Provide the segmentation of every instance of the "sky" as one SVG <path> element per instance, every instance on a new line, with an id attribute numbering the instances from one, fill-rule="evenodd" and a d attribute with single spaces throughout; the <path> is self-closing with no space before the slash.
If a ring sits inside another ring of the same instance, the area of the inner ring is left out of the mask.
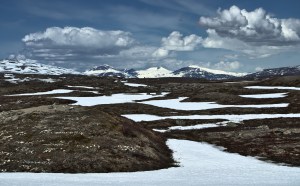
<path id="1" fill-rule="evenodd" d="M 265 0 L 246 0 L 242 1 L 230 0 L 130 0 L 50 0 L 9 0 L 0 2 L 0 27 L 1 31 L 0 38 L 0 58 L 10 58 L 14 57 L 36 60 L 41 63 L 70 68 L 82 71 L 98 65 L 107 64 L 119 69 L 126 68 L 144 69 L 149 67 L 160 66 L 173 70 L 190 65 L 196 65 L 214 69 L 236 72 L 253 72 L 268 68 L 300 65 L 300 1 L 296 0 L 275 1 Z"/>

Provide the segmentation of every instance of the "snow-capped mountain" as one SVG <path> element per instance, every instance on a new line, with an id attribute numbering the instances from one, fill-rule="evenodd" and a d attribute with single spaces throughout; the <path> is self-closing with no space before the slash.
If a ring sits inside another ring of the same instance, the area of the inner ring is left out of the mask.
<path id="1" fill-rule="evenodd" d="M 131 69 L 118 70 L 110 66 L 105 64 L 106 65 L 97 66 L 91 69 L 84 72 L 85 75 L 90 75 L 102 77 L 114 77 L 127 78 L 131 78 L 136 77 L 136 73 L 135 70 Z"/>
<path id="2" fill-rule="evenodd" d="M 137 71 L 134 69 L 125 69 L 121 71 L 127 76 L 130 77 L 137 77 L 138 75 Z"/>
<path id="3" fill-rule="evenodd" d="M 145 70 L 141 70 L 135 72 L 137 72 L 137 77 L 140 78 L 151 78 L 168 77 L 174 77 L 174 76 L 173 72 L 162 67 L 152 67 Z"/>
<path id="4" fill-rule="evenodd" d="M 10 73 L 29 74 L 43 74 L 52 75 L 71 74 L 80 74 L 80 73 L 73 70 L 54 66 L 41 64 L 36 62 L 36 61 L 28 59 L 18 59 L 14 58 L 16 59 L 5 59 L 1 61 L 0 62 L 0 73 Z"/>
<path id="5" fill-rule="evenodd" d="M 168 77 L 173 77 L 172 71 L 170 71 L 162 67 L 155 67 L 149 68 L 145 70 L 140 70 L 136 71 L 135 69 L 120 69 L 122 70 L 116 69 L 108 65 L 102 65 L 93 68 L 89 70 L 84 72 L 84 74 L 88 75 L 101 76 L 99 77 L 109 76 L 113 77 L 130 78 L 149 78 Z"/>
<path id="6" fill-rule="evenodd" d="M 246 74 L 239 73 L 227 72 L 218 70 L 214 70 L 197 66 L 191 66 L 182 68 L 173 72 L 165 68 L 161 67 L 153 67 L 143 70 L 139 70 L 129 69 L 119 70 L 112 67 L 108 65 L 103 65 L 101 66 L 95 67 L 85 72 L 86 75 L 93 75 L 102 77 L 105 76 L 109 76 L 125 78 L 151 78 L 174 77 L 183 77 L 200 78 L 204 78 L 210 80 L 219 80 L 240 77 Z"/>
<path id="7" fill-rule="evenodd" d="M 220 80 L 233 78 L 240 77 L 246 75 L 243 73 L 241 73 L 227 72 L 219 70 L 215 70 L 197 66 L 194 65 L 186 67 L 180 69 L 173 72 L 173 75 L 177 77 L 183 77 L 198 78 L 202 78 L 210 80 Z"/>
<path id="8" fill-rule="evenodd" d="M 272 77 L 281 76 L 289 76 L 300 75 L 300 65 L 293 67 L 285 67 L 269 69 L 265 69 L 261 71 L 249 74 L 244 77 L 246 78 L 252 78 L 256 79 Z"/>

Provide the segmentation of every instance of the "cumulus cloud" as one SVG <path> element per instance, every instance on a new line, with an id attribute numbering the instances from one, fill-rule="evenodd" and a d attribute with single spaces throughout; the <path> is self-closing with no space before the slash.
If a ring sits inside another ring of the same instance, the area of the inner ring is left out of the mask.
<path id="1" fill-rule="evenodd" d="M 214 67 L 217 69 L 228 71 L 234 71 L 238 69 L 242 66 L 240 62 L 236 61 L 229 62 L 221 61 L 220 62 L 215 64 Z"/>
<path id="2" fill-rule="evenodd" d="M 296 48 L 298 46 L 283 46 L 257 45 L 252 45 L 236 38 L 223 37 L 217 34 L 217 32 L 213 29 L 208 29 L 207 32 L 208 36 L 203 40 L 202 45 L 203 47 L 208 48 L 220 48 L 229 50 L 234 51 L 241 52 L 250 56 L 250 58 L 262 58 L 269 57 L 269 56 L 283 52 L 289 51 Z"/>
<path id="3" fill-rule="evenodd" d="M 51 27 L 46 29 L 46 31 L 42 32 L 33 33 L 25 36 L 22 40 L 25 44 L 25 45 L 40 48 L 44 47 L 44 49 L 46 44 L 50 47 L 74 47 L 72 46 L 79 47 L 84 47 L 100 49 L 104 48 L 119 47 L 125 47 L 130 45 L 135 41 L 131 38 L 131 34 L 129 32 L 119 31 L 107 31 L 99 30 L 89 27 L 78 28 L 76 27 L 66 27 L 62 28 L 58 27 Z"/>
<path id="4" fill-rule="evenodd" d="M 183 37 L 183 36 L 180 32 L 176 31 L 174 31 L 167 37 L 162 38 L 162 47 L 167 50 L 180 51 L 191 51 L 193 50 L 201 43 L 202 39 L 202 38 L 194 34 L 187 36 Z"/>
<path id="5" fill-rule="evenodd" d="M 161 43 L 161 47 L 156 50 L 153 54 L 154 57 L 165 57 L 169 55 L 169 51 L 192 51 L 202 42 L 202 38 L 194 34 L 186 36 L 183 36 L 180 32 L 176 31 L 174 31 L 167 37 L 163 37 Z"/>
<path id="6" fill-rule="evenodd" d="M 228 9 L 223 10 L 219 9 L 217 12 L 217 17 L 200 17 L 199 24 L 207 29 L 208 37 L 204 39 L 203 46 L 209 48 L 222 48 L 241 52 L 259 57 L 265 57 L 284 51 L 291 49 L 293 47 L 299 46 L 300 42 L 300 19 L 282 19 L 276 18 L 267 13 L 264 9 L 260 8 L 256 9 L 253 11 L 248 11 L 235 6 L 233 6 Z"/>
<path id="7" fill-rule="evenodd" d="M 131 33 L 118 30 L 109 31 L 111 30 L 100 30 L 89 27 L 77 28 L 79 27 L 66 27 L 62 28 L 58 27 L 49 27 L 45 31 L 28 34 L 22 40 L 24 44 L 25 48 L 23 53 L 25 53 L 27 57 L 47 63 L 53 64 L 58 63 L 74 63 L 81 64 L 81 62 L 89 63 L 94 62 L 100 58 L 107 58 L 121 55 L 121 51 L 126 51 L 132 48 L 138 50 L 137 46 L 137 42 L 133 38 Z M 152 49 L 153 52 L 156 49 Z"/>
<path id="8" fill-rule="evenodd" d="M 65 57 L 69 55 L 81 53 L 79 54 L 83 55 L 87 54 L 108 55 L 115 54 L 122 50 L 127 48 L 133 45 L 134 41 L 129 32 L 119 31 L 108 31 L 98 30 L 93 28 L 87 27 L 82 28 L 72 27 L 66 27 L 62 28 L 56 27 L 51 27 L 42 32 L 32 33 L 25 36 L 22 40 L 24 42 L 26 49 L 30 50 L 38 56 L 44 56 L 48 54 L 51 55 L 60 56 L 60 55 Z"/>
<path id="9" fill-rule="evenodd" d="M 159 48 L 153 52 L 152 56 L 156 58 L 163 58 L 168 57 L 169 53 L 169 50 L 163 48 Z"/>
<path id="10" fill-rule="evenodd" d="M 214 29 L 219 36 L 223 37 L 236 38 L 245 42 L 250 43 L 254 45 L 258 45 L 262 44 L 266 45 L 275 46 L 298 44 L 300 43 L 300 20 L 296 19 L 280 19 L 273 17 L 269 14 L 263 9 L 259 8 L 249 12 L 236 6 L 232 6 L 231 8 L 223 10 L 218 10 L 218 17 L 200 17 L 199 24 L 210 29 Z"/>

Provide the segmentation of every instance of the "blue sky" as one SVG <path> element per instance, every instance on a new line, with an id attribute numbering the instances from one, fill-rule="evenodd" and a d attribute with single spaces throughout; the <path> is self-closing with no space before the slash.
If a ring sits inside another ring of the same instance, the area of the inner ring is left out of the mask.
<path id="1" fill-rule="evenodd" d="M 128 1 L 120 0 L 63 0 L 12 0 L 0 2 L 0 23 L 1 33 L 0 57 L 5 58 L 12 54 L 22 54 L 29 58 L 45 63 L 84 70 L 96 65 L 108 64 L 118 68 L 144 68 L 152 66 L 162 66 L 172 69 L 194 64 L 211 68 L 240 72 L 247 72 L 267 68 L 299 65 L 300 54 L 299 50 L 300 24 L 300 2 L 296 0 L 277 1 L 263 0 L 256 1 L 250 0 L 246 1 L 218 0 L 132 0 Z"/>

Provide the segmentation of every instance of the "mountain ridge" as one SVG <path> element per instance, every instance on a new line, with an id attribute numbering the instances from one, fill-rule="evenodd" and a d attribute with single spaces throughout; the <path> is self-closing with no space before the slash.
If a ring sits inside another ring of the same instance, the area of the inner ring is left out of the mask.
<path id="1" fill-rule="evenodd" d="M 193 66 L 184 67 L 174 71 L 169 70 L 163 67 L 152 67 L 142 70 L 128 69 L 130 70 L 124 69 L 126 70 L 118 70 L 108 65 L 103 65 L 99 66 L 95 69 L 95 67 L 90 70 L 84 72 L 85 75 L 94 75 L 102 77 L 105 76 L 110 76 L 130 78 L 151 78 L 174 77 L 182 77 L 199 78 L 203 78 L 211 80 L 219 80 L 240 77 L 246 74 L 241 73 L 227 72 L 219 70 L 215 70 L 197 66 L 193 65 Z M 107 70 L 97 70 L 98 68 L 103 69 L 105 68 Z"/>
<path id="2" fill-rule="evenodd" d="M 19 59 L 15 58 L 13 59 L 5 59 L 0 61 L 0 72 L 5 73 L 10 73 L 29 74 L 43 74 L 52 75 L 71 74 L 80 74 L 80 73 L 74 70 L 55 66 L 42 64 L 35 61 L 36 60 L 24 59 Z"/>
<path id="3" fill-rule="evenodd" d="M 42 64 L 30 59 L 19 59 L 16 58 L 12 59 L 5 59 L 0 61 L 0 73 L 8 73 L 31 74 L 45 74 L 50 75 L 73 74 L 78 74 L 92 76 L 107 77 L 130 78 L 155 78 L 172 77 L 197 78 L 201 78 L 209 80 L 217 80 L 240 79 L 260 79 L 272 77 L 285 76 L 289 76 L 300 75 L 300 65 L 291 67 L 282 67 L 265 69 L 261 71 L 252 73 L 242 73 L 228 72 L 220 70 L 211 69 L 194 65 L 183 67 L 174 71 L 169 70 L 163 67 L 152 67 L 145 69 L 141 70 L 129 69 L 118 69 L 106 64 L 94 67 L 82 73 L 78 72 L 74 70 L 55 66 Z"/>

